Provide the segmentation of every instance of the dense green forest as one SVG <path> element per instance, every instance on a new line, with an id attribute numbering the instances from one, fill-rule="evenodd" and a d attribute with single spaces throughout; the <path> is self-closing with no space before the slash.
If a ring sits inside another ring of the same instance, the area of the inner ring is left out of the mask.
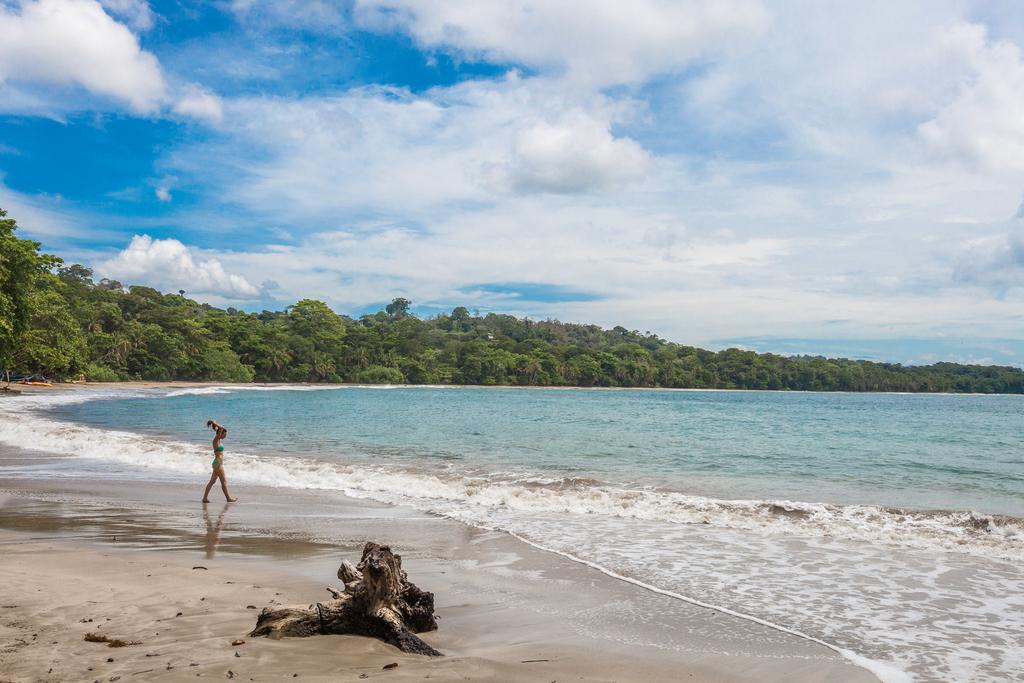
<path id="1" fill-rule="evenodd" d="M 230 308 L 223 310 L 174 294 L 108 280 L 94 281 L 92 271 L 80 265 L 65 266 L 60 258 L 40 253 L 38 243 L 15 237 L 16 224 L 0 209 L 0 371 L 35 372 L 58 378 L 84 373 L 89 381 L 133 380 L 183 380 L 461 384 L 874 391 L 1024 393 L 1024 372 L 1017 368 L 939 363 L 925 367 L 816 357 L 789 357 L 732 349 L 716 352 L 682 345 L 620 327 L 607 330 L 591 325 L 523 319 L 501 314 L 474 315 L 464 307 L 424 320 L 411 314 L 408 300 L 396 298 L 385 310 L 355 319 L 334 313 L 324 302 L 306 299 L 278 312 L 249 313 Z"/>

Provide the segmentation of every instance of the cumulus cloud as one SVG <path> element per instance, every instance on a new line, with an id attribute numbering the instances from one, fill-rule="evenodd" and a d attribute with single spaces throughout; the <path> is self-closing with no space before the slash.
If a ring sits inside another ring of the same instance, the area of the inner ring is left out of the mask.
<path id="1" fill-rule="evenodd" d="M 638 82 L 658 74 L 678 70 L 704 52 L 720 52 L 722 47 L 756 34 L 764 25 L 768 15 L 758 0 L 635 0 L 631 2 L 600 0 L 583 4 L 516 0 L 435 2 L 431 0 L 357 0 L 355 19 L 364 26 L 381 30 L 405 30 L 424 46 L 453 48 L 475 57 L 563 71 L 572 81 L 597 85 Z"/>
<path id="2" fill-rule="evenodd" d="M 574 193 L 610 189 L 642 176 L 650 167 L 652 162 L 650 155 L 633 140 L 613 137 L 607 127 L 584 117 L 556 125 L 541 123 L 521 131 L 515 137 L 509 173 L 513 188 L 520 192 Z"/>
<path id="3" fill-rule="evenodd" d="M 36 82 L 59 85 L 77 85 L 95 94 L 123 101 L 138 113 L 151 113 L 157 110 L 165 95 L 166 86 L 160 66 L 155 56 L 141 48 L 136 37 L 128 28 L 111 18 L 96 0 L 27 0 L 18 7 L 0 6 L 0 80 L 19 83 Z"/>
<path id="4" fill-rule="evenodd" d="M 854 166 L 890 174 L 902 182 L 910 174 L 935 177 L 930 167 L 937 159 L 961 162 L 969 172 L 1024 172 L 1024 57 L 1018 44 L 1007 37 L 992 38 L 983 24 L 966 20 L 963 3 L 937 0 L 930 2 L 863 2 L 855 5 L 780 3 L 772 6 L 772 20 L 763 34 L 710 63 L 697 77 L 681 82 L 678 99 L 668 101 L 716 139 L 771 140 L 795 157 L 810 154 L 840 160 L 846 173 Z M 822 28 L 842 25 L 840 33 Z"/>
<path id="5" fill-rule="evenodd" d="M 260 297 L 261 291 L 242 276 L 226 272 L 220 261 L 214 258 L 202 259 L 195 256 L 192 250 L 176 239 L 154 239 L 147 235 L 135 235 L 127 247 L 114 257 L 100 262 L 95 268 L 100 276 L 132 283 L 145 284 L 166 291 L 176 291 L 180 288 L 192 293 L 216 295 L 228 299 L 251 299 Z"/>
<path id="6" fill-rule="evenodd" d="M 81 98 L 61 98 L 47 86 L 81 88 L 94 95 L 118 102 L 137 114 L 150 115 L 166 112 L 168 108 L 176 115 L 215 124 L 222 120 L 222 103 L 216 94 L 194 83 L 186 83 L 175 88 L 169 87 L 160 63 L 154 55 L 143 49 L 132 30 L 145 31 L 153 26 L 154 16 L 146 0 L 24 0 L 16 5 L 0 5 L 0 84 L 6 86 L 3 108 L 12 111 L 52 113 L 82 107 Z"/>
<path id="7" fill-rule="evenodd" d="M 179 115 L 205 121 L 214 124 L 220 123 L 223 118 L 223 107 L 221 98 L 214 93 L 195 84 L 189 84 L 182 89 L 182 93 L 172 107 L 173 112 Z"/>
<path id="8" fill-rule="evenodd" d="M 546 193 L 571 194 L 618 191 L 653 168 L 653 159 L 636 141 L 611 134 L 614 125 L 635 115 L 628 101 L 614 101 L 601 94 L 574 95 L 568 99 L 557 82 L 511 76 L 501 80 L 470 82 L 417 94 L 394 88 L 358 88 L 337 95 L 290 100 L 274 98 L 248 98 L 229 102 L 227 113 L 237 124 L 225 131 L 223 157 L 234 162 L 221 170 L 231 198 L 246 205 L 294 212 L 291 221 L 362 209 L 417 212 L 462 202 L 492 201 L 501 196 Z M 184 166 L 210 162 L 209 146 L 180 151 L 174 160 Z"/>
<path id="9" fill-rule="evenodd" d="M 947 101 L 966 72 L 961 59 L 951 52 L 944 38 L 949 27 L 961 21 L 962 3 L 947 0 L 895 2 L 866 0 L 857 4 L 815 3 L 773 3 L 771 20 L 762 35 L 737 45 L 730 53 L 712 62 L 694 78 L 682 82 L 675 104 L 715 136 L 753 134 L 786 142 L 786 149 L 802 155 L 808 152 L 883 165 L 893 157 L 905 159 L 916 141 L 915 125 L 930 118 Z"/>
<path id="10" fill-rule="evenodd" d="M 1024 58 L 1017 44 L 1006 41 L 989 41 L 985 27 L 977 24 L 960 23 L 944 33 L 943 42 L 967 69 L 967 74 L 961 83 L 954 98 L 939 110 L 935 117 L 920 125 L 919 131 L 928 144 L 941 153 L 952 155 L 973 164 L 996 170 L 1024 170 Z"/>

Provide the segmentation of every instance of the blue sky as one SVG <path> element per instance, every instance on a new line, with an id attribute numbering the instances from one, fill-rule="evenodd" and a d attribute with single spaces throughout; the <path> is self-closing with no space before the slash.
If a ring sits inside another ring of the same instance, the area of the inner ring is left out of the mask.
<path id="1" fill-rule="evenodd" d="M 44 248 L 93 267 L 98 275 L 174 291 L 185 288 L 196 299 L 248 309 L 279 308 L 307 295 L 322 298 L 340 312 L 358 314 L 403 295 L 424 315 L 457 306 L 647 330 L 679 342 L 795 353 L 816 352 L 907 362 L 946 360 L 1024 364 L 1024 9 L 1019 3 L 958 1 L 834 3 L 743 0 L 654 0 L 545 3 L 402 0 L 297 1 L 0 0 L 0 202 Z"/>

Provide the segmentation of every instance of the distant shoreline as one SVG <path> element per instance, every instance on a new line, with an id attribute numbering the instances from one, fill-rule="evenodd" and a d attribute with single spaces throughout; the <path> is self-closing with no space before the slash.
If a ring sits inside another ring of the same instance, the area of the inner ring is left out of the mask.
<path id="1" fill-rule="evenodd" d="M 1024 394 L 1009 393 L 955 392 L 930 392 L 776 389 L 713 388 L 677 387 L 622 387 L 550 385 L 489 385 L 467 384 L 386 384 L 351 383 L 257 382 L 241 382 L 178 380 L 157 381 L 151 380 L 122 380 L 110 382 L 88 382 L 82 383 L 56 382 L 50 387 L 12 384 L 11 389 L 25 393 L 44 393 L 53 389 L 74 390 L 88 388 L 132 388 L 155 389 L 163 388 L 248 387 L 302 387 L 347 388 L 456 389 L 523 390 L 572 391 L 602 391 L 625 392 L 634 391 L 690 393 L 739 393 L 871 395 L 946 396 L 1015 396 L 1024 398 Z"/>

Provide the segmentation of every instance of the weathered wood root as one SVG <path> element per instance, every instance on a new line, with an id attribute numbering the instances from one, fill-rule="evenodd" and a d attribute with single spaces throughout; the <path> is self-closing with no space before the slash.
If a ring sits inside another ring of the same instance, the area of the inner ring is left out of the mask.
<path id="1" fill-rule="evenodd" d="M 433 594 L 422 590 L 410 582 L 401 566 L 401 557 L 391 551 L 389 547 L 370 542 L 364 548 L 358 568 L 345 560 L 338 569 L 338 578 L 344 582 L 344 591 L 326 587 L 334 599 L 306 606 L 286 606 L 263 609 L 250 636 L 303 637 L 321 634 L 355 634 L 379 638 L 406 652 L 435 656 L 444 656 L 414 634 L 438 629 L 434 614 Z"/>

